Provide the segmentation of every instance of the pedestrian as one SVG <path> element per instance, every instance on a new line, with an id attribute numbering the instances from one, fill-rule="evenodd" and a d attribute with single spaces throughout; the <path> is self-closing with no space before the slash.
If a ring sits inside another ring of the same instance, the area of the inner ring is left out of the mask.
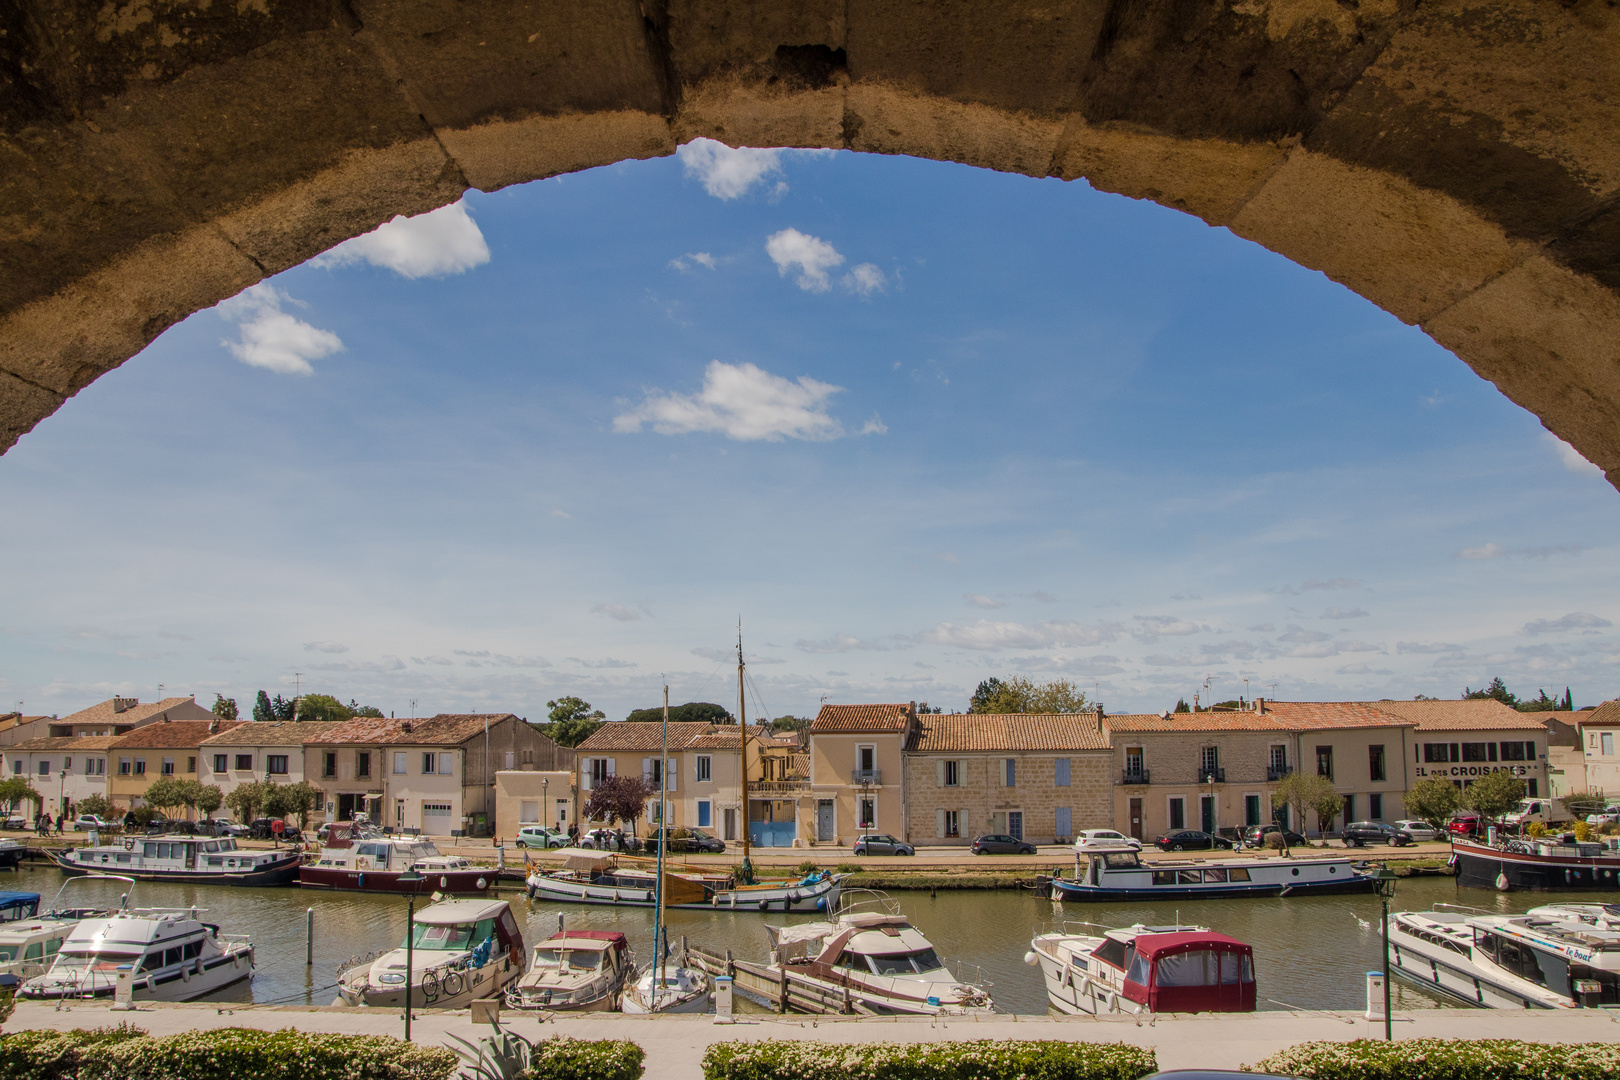
<path id="1" fill-rule="evenodd" d="M 59 812 L 56 819 L 56 832 L 58 836 L 63 835 L 65 813 Z"/>
<path id="2" fill-rule="evenodd" d="M 568 831 L 570 846 L 576 846 L 579 834 L 579 827 L 577 822 L 570 824 Z"/>

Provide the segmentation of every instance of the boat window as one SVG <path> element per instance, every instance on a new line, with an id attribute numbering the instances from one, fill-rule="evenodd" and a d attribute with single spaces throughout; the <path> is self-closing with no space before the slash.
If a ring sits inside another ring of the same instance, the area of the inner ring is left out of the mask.
<path id="1" fill-rule="evenodd" d="M 1152 877 L 1152 884 L 1156 886 L 1165 885 L 1172 885 L 1176 883 L 1176 871 L 1154 871 Z"/>
<path id="2" fill-rule="evenodd" d="M 43 944 L 38 942 L 27 945 L 24 955 L 24 960 L 36 960 L 42 958 L 43 954 Z"/>
<path id="3" fill-rule="evenodd" d="M 846 950 L 840 954 L 835 962 L 835 966 L 840 968 L 853 969 L 858 966 L 864 968 L 864 963 L 859 963 L 855 954 Z"/>
<path id="4" fill-rule="evenodd" d="M 65 969 L 76 970 L 88 970 L 96 972 L 113 972 L 120 966 L 130 964 L 139 959 L 140 953 L 103 951 L 77 951 L 71 952 L 62 952 L 56 963 Z"/>
<path id="5" fill-rule="evenodd" d="M 1235 985 L 1241 982 L 1253 982 L 1252 969 L 1247 955 L 1231 952 L 1217 953 L 1220 969 L 1220 981 L 1222 985 Z"/>
<path id="6" fill-rule="evenodd" d="M 469 924 L 459 924 L 454 926 L 417 924 L 413 947 L 434 950 L 448 950 L 459 951 L 468 949 L 493 932 L 494 919 L 479 922 L 476 926 Z"/>
<path id="7" fill-rule="evenodd" d="M 1150 977 L 1150 963 L 1147 957 L 1140 953 L 1136 953 L 1132 959 L 1126 979 L 1144 987 L 1148 985 Z"/>
<path id="8" fill-rule="evenodd" d="M 223 857 L 217 856 L 207 857 L 207 865 L 215 867 L 223 866 L 224 861 Z"/>
<path id="9" fill-rule="evenodd" d="M 11 962 L 16 960 L 17 946 L 0 946 L 0 962 Z"/>
<path id="10" fill-rule="evenodd" d="M 224 851 L 234 851 L 238 849 L 234 839 L 224 839 L 219 842 L 219 850 Z"/>
<path id="11" fill-rule="evenodd" d="M 185 959 L 192 959 L 197 957 L 201 954 L 202 948 L 202 941 L 199 940 L 187 943 L 183 947 L 183 954 Z"/>
<path id="12" fill-rule="evenodd" d="M 177 946 L 168 948 L 164 951 L 163 958 L 163 962 L 165 966 L 177 964 L 181 962 L 183 958 L 183 951 L 182 947 Z"/>
<path id="13" fill-rule="evenodd" d="M 1206 883 L 1224 883 L 1228 881 L 1228 871 L 1225 869 L 1207 869 L 1203 871 L 1203 881 Z"/>
<path id="14" fill-rule="evenodd" d="M 874 972 L 879 975 L 896 976 L 939 970 L 942 966 L 934 950 L 930 948 L 915 952 L 900 954 L 878 954 L 870 957 Z"/>
<path id="15" fill-rule="evenodd" d="M 206 852 L 216 852 L 220 850 L 220 846 L 218 841 L 208 841 L 203 846 L 203 850 Z"/>
<path id="16" fill-rule="evenodd" d="M 161 952 L 156 952 L 145 957 L 137 970 L 140 972 L 148 972 L 154 970 L 162 965 L 162 956 Z"/>
<path id="17" fill-rule="evenodd" d="M 1140 868 L 1140 862 L 1138 856 L 1134 853 L 1108 853 L 1103 856 L 1105 866 L 1110 869 L 1131 869 Z"/>
<path id="18" fill-rule="evenodd" d="M 1103 943 L 1092 953 L 1096 958 L 1122 970 L 1124 969 L 1126 948 L 1123 943 L 1113 938 L 1105 938 Z"/>
<path id="19" fill-rule="evenodd" d="M 559 949 L 537 948 L 533 952 L 532 967 L 559 967 L 561 962 L 561 953 Z"/>
<path id="20" fill-rule="evenodd" d="M 1202 880 L 1201 872 L 1198 870 L 1181 870 L 1177 872 L 1177 884 L 1199 884 Z"/>
<path id="21" fill-rule="evenodd" d="M 1220 979 L 1219 954 L 1209 950 L 1196 950 L 1162 957 L 1157 960 L 1156 982 L 1158 987 L 1218 986 Z"/>
<path id="22" fill-rule="evenodd" d="M 604 953 L 600 951 L 575 949 L 567 952 L 567 961 L 570 967 L 577 970 L 592 971 L 601 968 Z"/>
<path id="23" fill-rule="evenodd" d="M 143 844 L 143 857 L 150 858 L 156 857 L 158 845 L 156 843 L 148 842 Z"/>
<path id="24" fill-rule="evenodd" d="M 126 864 L 132 862 L 132 855 L 127 852 L 120 852 L 116 854 L 116 862 L 120 864 Z"/>
<path id="25" fill-rule="evenodd" d="M 1228 872 L 1230 882 L 1247 882 L 1251 880 L 1250 871 L 1246 868 L 1231 868 Z"/>

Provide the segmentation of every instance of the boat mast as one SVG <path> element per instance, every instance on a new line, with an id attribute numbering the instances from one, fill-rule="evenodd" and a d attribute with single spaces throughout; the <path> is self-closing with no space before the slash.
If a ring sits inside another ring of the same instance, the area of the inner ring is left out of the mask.
<path id="1" fill-rule="evenodd" d="M 651 1010 L 656 1011 L 658 998 L 663 986 L 664 957 L 663 952 L 665 887 L 664 864 L 665 851 L 670 842 L 670 830 L 667 823 L 667 794 L 668 785 L 667 728 L 669 716 L 669 689 L 666 683 L 664 689 L 661 746 L 661 757 L 659 767 L 660 786 L 659 801 L 660 806 L 658 835 L 657 873 L 654 939 L 655 952 L 653 986 L 648 1005 Z"/>
<path id="2" fill-rule="evenodd" d="M 742 819 L 742 842 L 743 858 L 738 875 L 741 884 L 753 883 L 753 870 L 750 857 L 750 829 L 748 784 L 746 703 L 744 686 L 745 670 L 741 633 L 741 621 L 739 616 L 737 653 L 738 663 L 738 711 L 740 731 L 740 755 Z"/>

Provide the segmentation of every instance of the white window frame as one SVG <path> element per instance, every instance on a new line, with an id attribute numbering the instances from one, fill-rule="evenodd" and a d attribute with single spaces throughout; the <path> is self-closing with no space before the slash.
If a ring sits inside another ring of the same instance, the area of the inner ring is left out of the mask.
<path id="1" fill-rule="evenodd" d="M 433 752 L 422 752 L 421 765 L 421 775 L 436 775 L 437 754 Z"/>
<path id="2" fill-rule="evenodd" d="M 864 795 L 856 795 L 856 828 L 869 831 L 875 829 L 877 825 L 877 804 L 878 800 L 877 795 L 875 793 Z M 869 818 L 865 823 L 861 820 L 863 816 L 863 807 L 870 805 L 870 813 Z"/>
<path id="3" fill-rule="evenodd" d="M 394 751 L 393 775 L 408 775 L 408 752 L 402 751 Z"/>
<path id="4" fill-rule="evenodd" d="M 696 755 L 695 760 L 695 771 L 694 775 L 696 783 L 705 783 L 712 782 L 712 755 Z"/>
<path id="5" fill-rule="evenodd" d="M 876 744 L 856 744 L 856 772 L 861 773 L 876 773 L 880 771 L 877 763 Z M 871 757 L 871 768 L 863 768 L 861 764 L 864 751 L 870 751 Z"/>

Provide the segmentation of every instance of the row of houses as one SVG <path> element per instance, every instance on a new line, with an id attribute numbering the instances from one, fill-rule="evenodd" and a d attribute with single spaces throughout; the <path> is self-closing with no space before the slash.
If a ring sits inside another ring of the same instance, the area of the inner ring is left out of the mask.
<path id="1" fill-rule="evenodd" d="M 1145 840 L 1178 827 L 1215 830 L 1276 820 L 1304 828 L 1271 806 L 1279 781 L 1301 768 L 1330 779 L 1345 801 L 1341 820 L 1400 820 L 1406 791 L 1419 779 L 1439 775 L 1462 785 L 1487 772 L 1506 770 L 1524 779 L 1531 795 L 1548 794 L 1548 740 L 1578 741 L 1571 714 L 1525 714 L 1489 701 L 1255 702 L 1241 708 L 1154 714 L 920 714 L 914 704 L 824 705 L 801 742 L 750 729 L 747 825 L 752 842 L 764 846 L 845 845 L 867 832 L 892 834 L 915 843 L 964 844 L 987 832 L 1044 842 L 1067 840 L 1084 828 L 1112 827 Z M 577 747 L 576 785 L 583 800 L 602 777 L 637 773 L 664 791 L 672 826 L 704 828 L 727 840 L 740 840 L 743 817 L 737 728 L 702 724 L 670 724 L 668 758 L 661 757 L 659 723 L 608 723 Z"/>
<path id="2" fill-rule="evenodd" d="M 375 822 L 434 835 L 492 835 L 498 831 L 497 777 L 504 771 L 555 775 L 563 789 L 571 782 L 574 755 L 513 714 L 450 714 L 408 719 L 357 718 L 342 722 L 224 722 L 189 698 L 173 698 L 149 707 L 131 699 L 117 698 L 52 722 L 53 733 L 0 746 L 10 775 L 27 777 L 41 795 L 46 813 L 73 815 L 76 803 L 99 794 L 120 810 L 139 808 L 151 783 L 163 777 L 220 787 L 223 796 L 250 782 L 295 783 L 306 780 L 322 794 L 316 815 L 342 821 L 364 812 Z"/>

